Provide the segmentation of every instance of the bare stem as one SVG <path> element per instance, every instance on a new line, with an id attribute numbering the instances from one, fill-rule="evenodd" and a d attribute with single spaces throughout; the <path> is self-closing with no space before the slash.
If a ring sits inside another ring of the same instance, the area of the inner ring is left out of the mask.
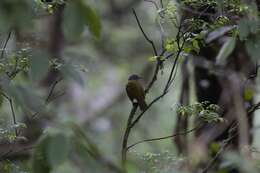
<path id="1" fill-rule="evenodd" d="M 151 45 L 153 49 L 155 56 L 157 56 L 158 55 L 157 50 L 154 43 L 147 35 L 144 31 L 141 24 L 139 19 L 137 15 L 135 10 L 133 8 L 132 10 L 134 15 L 137 22 L 138 26 L 140 29 L 142 33 L 145 38 Z"/>
<path id="2" fill-rule="evenodd" d="M 10 99 L 8 99 L 10 104 L 12 115 L 14 125 L 16 125 L 17 124 L 16 119 L 16 117 L 13 105 L 13 100 L 9 98 Z M 18 127 L 15 127 L 15 133 L 17 137 L 18 135 L 18 133 L 16 128 Z"/>
<path id="3" fill-rule="evenodd" d="M 133 119 L 138 106 L 139 105 L 133 105 L 133 106 L 128 119 L 126 128 L 123 139 L 122 148 L 121 154 L 122 156 L 122 166 L 124 171 L 126 172 L 126 166 L 127 154 L 127 150 L 128 140 L 131 130 L 131 124 Z"/>
<path id="4" fill-rule="evenodd" d="M 1 54 L 1 58 L 2 60 L 4 56 L 4 52 L 7 46 L 7 44 L 10 39 L 12 31 L 9 31 L 8 35 L 3 46 Z"/>
<path id="5" fill-rule="evenodd" d="M 127 147 L 127 151 L 128 150 L 133 147 L 137 145 L 142 143 L 155 141 L 167 139 L 177 137 L 175 136 L 185 135 L 190 133 L 200 128 L 200 126 L 197 126 L 189 130 L 182 132 L 178 132 L 174 134 L 162 137 L 154 138 L 150 139 L 142 140 L 130 145 L 130 146 Z"/>

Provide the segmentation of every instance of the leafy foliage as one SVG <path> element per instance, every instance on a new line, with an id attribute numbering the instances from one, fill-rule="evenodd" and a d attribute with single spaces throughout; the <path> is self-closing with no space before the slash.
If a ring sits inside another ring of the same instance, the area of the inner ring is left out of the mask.
<path id="1" fill-rule="evenodd" d="M 209 102 L 205 101 L 206 102 L 197 103 L 187 106 L 181 106 L 177 109 L 177 113 L 182 116 L 194 116 L 208 123 L 217 122 L 223 122 L 224 120 L 219 113 L 220 109 L 218 105 L 214 104 L 210 104 Z"/>
<path id="2" fill-rule="evenodd" d="M 248 53 L 254 60 L 258 59 L 260 49 L 259 26 L 259 12 L 255 3 L 247 4 L 239 0 L 184 0 L 179 3 L 164 0 L 164 6 L 157 9 L 157 17 L 164 40 L 161 47 L 166 56 L 159 55 L 148 57 L 149 62 L 160 62 L 160 70 L 164 68 L 163 63 L 170 62 L 171 55 L 187 55 L 194 54 L 199 55 L 202 48 L 224 36 L 216 60 L 217 65 L 225 66 L 228 59 L 232 54 L 237 44 L 238 39 L 244 44 Z M 46 105 L 46 98 L 41 95 L 42 90 L 35 86 L 46 77 L 50 69 L 60 72 L 65 79 L 73 80 L 83 86 L 84 82 L 81 72 L 85 71 L 80 62 L 77 64 L 61 57 L 52 57 L 43 50 L 33 50 L 25 48 L 9 53 L 4 48 L 0 63 L 0 86 L 1 90 L 0 105 L 6 104 L 10 100 L 14 101 L 15 108 L 25 114 L 39 113 Z M 64 8 L 62 26 L 65 37 L 69 43 L 75 43 L 87 35 L 93 35 L 97 40 L 101 35 L 101 22 L 95 9 L 84 0 L 56 0 L 48 1 L 37 0 L 33 1 L 25 0 L 0 0 L 0 34 L 4 33 L 30 30 L 34 22 L 38 17 L 55 15 L 60 8 Z M 65 172 L 76 173 L 80 172 L 79 168 L 73 166 L 76 159 L 83 160 L 83 164 L 101 164 L 105 167 L 111 167 L 111 163 L 103 155 L 79 125 L 62 123 L 61 126 L 49 129 L 42 135 L 33 152 L 32 163 L 32 172 L 37 173 L 54 173 Z M 195 117 L 206 123 L 224 122 L 219 106 L 208 102 L 203 102 L 179 107 L 177 111 L 178 116 Z M 149 172 L 174 172 L 183 159 L 166 152 L 161 154 L 147 153 L 141 158 L 148 164 Z M 245 172 L 255 172 L 259 171 L 256 165 L 236 154 L 227 154 L 220 170 L 224 171 L 228 167 L 233 167 L 241 169 Z M 12 143 L 19 141 L 26 141 L 25 137 L 15 134 L 16 130 L 26 129 L 26 124 L 17 122 L 11 125 L 3 123 L 0 129 L 0 139 Z M 22 172 L 16 164 L 6 161 L 4 165 L 4 172 Z M 250 90 L 246 90 L 243 97 L 247 100 L 252 100 L 254 93 Z M 221 146 L 217 144 L 212 146 L 212 152 L 217 153 Z M 175 34 L 166 33 L 167 27 Z M 189 12 L 196 14 L 189 16 Z M 187 18 L 182 17 L 187 14 Z M 170 23 L 170 27 L 165 24 Z"/>

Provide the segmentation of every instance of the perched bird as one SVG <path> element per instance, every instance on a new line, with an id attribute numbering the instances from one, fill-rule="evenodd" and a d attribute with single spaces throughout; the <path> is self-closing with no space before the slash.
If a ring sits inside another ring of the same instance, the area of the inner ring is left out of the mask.
<path id="1" fill-rule="evenodd" d="M 137 103 L 141 110 L 144 111 L 147 107 L 147 105 L 145 101 L 145 94 L 144 89 L 142 85 L 139 80 L 142 78 L 135 74 L 133 74 L 128 78 L 128 82 L 126 86 L 126 91 L 129 98 L 132 102 L 133 103 Z"/>

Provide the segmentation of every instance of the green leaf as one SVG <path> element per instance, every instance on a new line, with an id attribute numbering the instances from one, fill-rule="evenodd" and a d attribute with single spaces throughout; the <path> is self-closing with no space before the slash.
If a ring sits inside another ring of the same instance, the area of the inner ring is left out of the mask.
<path id="1" fill-rule="evenodd" d="M 199 42 L 195 39 L 193 40 L 192 41 L 193 50 L 197 53 L 199 53 L 200 49 Z"/>
<path id="2" fill-rule="evenodd" d="M 33 9 L 33 3 L 28 0 L 22 0 L 24 1 L 18 0 L 1 0 L 0 7 L 0 32 L 7 32 L 11 28 L 15 28 L 24 29 L 28 27 L 32 27 Z"/>
<path id="3" fill-rule="evenodd" d="M 64 11 L 64 15 L 63 30 L 65 37 L 69 40 L 74 41 L 80 38 L 84 29 L 84 22 L 81 14 L 79 10 L 79 5 L 78 3 L 73 1 L 74 2 L 67 3 L 67 5 Z"/>
<path id="4" fill-rule="evenodd" d="M 250 101 L 254 98 L 253 97 L 255 94 L 253 90 L 249 88 L 246 88 L 244 92 L 244 98 L 246 101 Z"/>
<path id="5" fill-rule="evenodd" d="M 47 147 L 50 139 L 48 135 L 42 137 L 37 145 L 36 149 L 34 151 L 32 158 L 32 169 L 33 173 L 49 173 L 51 169 L 51 167 L 47 160 Z"/>
<path id="6" fill-rule="evenodd" d="M 84 25 L 88 26 L 89 31 L 97 38 L 99 38 L 101 33 L 101 23 L 99 18 L 95 11 L 88 5 L 83 1 L 81 0 L 77 0 L 79 1 L 70 1 L 67 5 L 64 12 L 64 17 L 63 28 L 66 39 L 67 38 L 70 40 L 75 40 L 79 38 L 84 30 Z"/>
<path id="7" fill-rule="evenodd" d="M 85 21 L 85 23 L 88 27 L 91 33 L 97 38 L 99 38 L 101 33 L 101 23 L 99 18 L 95 11 L 88 5 L 86 4 L 82 1 L 79 2 L 81 2 L 80 6 L 81 8 L 81 12 Z"/>
<path id="8" fill-rule="evenodd" d="M 228 38 L 226 42 L 224 43 L 219 52 L 216 58 L 216 63 L 220 65 L 224 65 L 226 64 L 226 60 L 228 56 L 232 53 L 235 47 L 236 41 L 237 40 L 233 37 L 229 37 L 231 38 Z"/>
<path id="9" fill-rule="evenodd" d="M 241 19 L 238 24 L 238 28 L 240 40 L 244 40 L 249 34 L 250 33 L 250 29 L 248 25 L 248 20 L 244 18 L 245 19 Z"/>
<path id="10" fill-rule="evenodd" d="M 47 156 L 48 161 L 52 167 L 55 167 L 61 164 L 66 161 L 68 156 L 69 150 L 69 141 L 68 137 L 61 133 L 59 133 L 55 135 L 51 135 L 48 143 Z"/>
<path id="11" fill-rule="evenodd" d="M 246 39 L 249 35 L 250 33 L 255 34 L 258 32 L 259 28 L 259 23 L 258 21 L 253 19 L 244 18 L 240 20 L 238 24 L 238 28 L 240 39 L 241 40 L 246 40 Z"/>
<path id="12" fill-rule="evenodd" d="M 255 59 L 259 59 L 260 51 L 260 38 L 256 36 L 256 37 L 248 39 L 245 44 L 246 45 L 246 49 L 248 53 L 251 57 L 251 58 Z"/>
<path id="13" fill-rule="evenodd" d="M 32 80 L 37 81 L 42 80 L 43 76 L 44 78 L 47 73 L 49 68 L 49 66 L 48 55 L 43 51 L 35 51 L 32 57 L 30 57 L 30 62 L 31 66 L 30 73 Z"/>
<path id="14" fill-rule="evenodd" d="M 148 58 L 148 61 L 153 62 L 157 61 L 158 56 L 152 56 Z"/>

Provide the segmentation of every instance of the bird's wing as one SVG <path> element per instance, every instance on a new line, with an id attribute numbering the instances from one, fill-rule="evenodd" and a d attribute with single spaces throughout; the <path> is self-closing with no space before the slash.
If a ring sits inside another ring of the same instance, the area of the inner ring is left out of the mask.
<path id="1" fill-rule="evenodd" d="M 129 81 L 126 87 L 126 90 L 128 95 L 131 100 L 135 99 L 139 100 L 143 100 L 145 97 L 144 89 L 143 88 L 140 82 L 136 81 Z"/>
<path id="2" fill-rule="evenodd" d="M 129 81 L 126 86 L 126 91 L 128 96 L 131 101 L 133 101 L 133 100 L 136 96 L 135 90 L 136 92 L 136 87 L 134 83 L 130 81 Z"/>

